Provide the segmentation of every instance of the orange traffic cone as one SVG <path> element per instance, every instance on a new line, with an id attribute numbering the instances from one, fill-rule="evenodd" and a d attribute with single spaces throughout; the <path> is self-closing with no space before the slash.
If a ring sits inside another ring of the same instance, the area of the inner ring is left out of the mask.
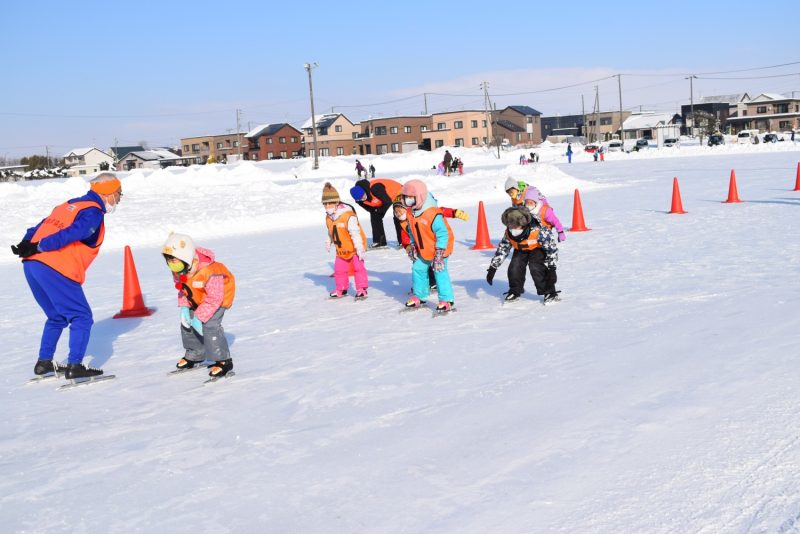
<path id="1" fill-rule="evenodd" d="M 723 201 L 722 204 L 734 204 L 737 202 L 742 202 L 742 200 L 739 200 L 739 192 L 736 188 L 736 171 L 731 168 L 731 182 L 728 188 L 728 200 Z"/>
<path id="2" fill-rule="evenodd" d="M 131 250 L 129 246 L 126 245 L 124 259 L 124 274 L 123 305 L 121 311 L 113 316 L 113 319 L 149 316 L 155 312 L 155 309 L 145 307 Z"/>
<path id="3" fill-rule="evenodd" d="M 800 162 L 798 162 L 797 168 L 796 179 L 796 183 L 795 187 L 793 191 L 800 191 Z"/>
<path id="4" fill-rule="evenodd" d="M 490 239 L 488 229 L 484 208 L 484 204 L 481 200 L 479 203 L 475 245 L 470 249 L 475 250 L 482 250 L 495 248 Z"/>
<path id="5" fill-rule="evenodd" d="M 674 177 L 673 184 L 672 202 L 671 209 L 669 212 L 671 214 L 683 214 L 688 213 L 683 210 L 681 198 L 678 181 L 677 177 Z"/>
<path id="6" fill-rule="evenodd" d="M 574 193 L 573 217 L 572 226 L 569 230 L 573 232 L 584 231 L 589 231 L 590 229 L 586 227 L 580 197 L 579 191 L 577 188 Z"/>

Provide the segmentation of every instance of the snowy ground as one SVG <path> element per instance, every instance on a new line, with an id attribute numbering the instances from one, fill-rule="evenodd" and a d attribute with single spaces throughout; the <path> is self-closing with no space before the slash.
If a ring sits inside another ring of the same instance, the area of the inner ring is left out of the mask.
<path id="1" fill-rule="evenodd" d="M 345 198 L 353 177 L 353 158 L 325 159 L 317 172 L 301 160 L 123 174 L 123 205 L 107 219 L 108 240 L 84 285 L 96 320 L 86 362 L 118 376 L 114 381 L 59 393 L 53 383 L 26 385 L 36 357 L 43 318 L 7 245 L 0 254 L 0 275 L 5 280 L 0 327 L 9 365 L 0 381 L 7 423 L 0 430 L 0 510 L 5 532 L 795 532 L 800 530 L 800 408 L 798 360 L 800 246 L 796 231 L 800 194 L 793 191 L 800 146 L 780 144 L 610 153 L 602 165 L 579 151 L 572 166 L 563 161 L 563 146 L 542 147 L 539 165 L 518 166 L 519 151 L 504 153 L 500 161 L 478 150 L 456 150 L 467 164 L 463 177 L 435 177 L 430 169 L 438 156 L 425 153 L 373 158 L 379 176 L 425 179 L 442 205 L 468 209 L 473 219 L 452 222 L 458 241 L 450 264 L 459 312 L 433 320 L 428 312 L 398 313 L 411 283 L 405 254 L 392 249 L 368 253 L 371 298 L 362 303 L 326 301 L 333 257 L 325 252 L 320 188 L 330 178 Z M 558 286 L 565 300 L 547 309 L 538 303 L 531 281 L 522 303 L 501 307 L 506 263 L 490 288 L 483 279 L 492 251 L 473 251 L 477 200 L 485 200 L 492 239 L 500 238 L 499 214 L 507 202 L 501 187 L 508 173 L 534 183 L 548 196 L 565 225 L 570 226 L 573 189 L 580 188 L 589 233 L 570 233 L 562 245 Z M 171 229 L 191 233 L 237 274 L 238 298 L 225 320 L 238 375 L 212 386 L 200 386 L 203 373 L 166 377 L 181 354 L 174 291 L 157 247 Z M 1 184 L 0 242 L 10 244 L 57 203 L 86 189 L 80 178 L 21 184 Z M 132 244 L 142 289 L 157 313 L 145 319 L 111 320 L 121 305 L 122 248 Z M 667 215 L 674 176 L 679 177 L 686 215 Z M 743 204 L 725 205 L 730 170 L 735 169 Z M 358 211 L 368 233 L 368 216 Z"/>

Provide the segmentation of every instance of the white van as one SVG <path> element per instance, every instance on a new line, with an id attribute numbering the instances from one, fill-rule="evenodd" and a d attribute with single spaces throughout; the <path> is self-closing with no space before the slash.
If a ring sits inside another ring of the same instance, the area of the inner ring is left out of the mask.
<path id="1" fill-rule="evenodd" d="M 759 143 L 759 139 L 758 130 L 744 130 L 739 132 L 737 136 L 737 143 L 750 143 L 755 144 Z"/>
<path id="2" fill-rule="evenodd" d="M 623 146 L 623 142 L 620 140 L 612 140 L 608 142 L 608 151 L 611 152 L 622 151 L 624 150 Z"/>

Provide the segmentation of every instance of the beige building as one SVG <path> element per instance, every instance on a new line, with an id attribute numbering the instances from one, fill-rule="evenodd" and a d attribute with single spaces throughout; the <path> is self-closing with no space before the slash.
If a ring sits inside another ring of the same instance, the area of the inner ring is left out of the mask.
<path id="1" fill-rule="evenodd" d="M 416 147 L 423 143 L 423 132 L 428 131 L 431 125 L 431 116 L 396 116 L 365 120 L 360 123 L 361 130 L 356 140 L 357 154 L 362 155 L 396 153 L 407 151 L 409 146 Z"/>
<path id="2" fill-rule="evenodd" d="M 494 130 L 493 137 L 502 139 L 501 144 L 520 145 L 529 145 L 540 144 L 542 140 L 541 113 L 533 108 L 526 106 L 509 106 L 502 110 L 493 112 L 492 125 Z"/>
<path id="3" fill-rule="evenodd" d="M 731 107 L 731 113 L 727 119 L 727 123 L 731 129 L 731 133 L 735 134 L 743 130 L 756 129 L 761 133 L 772 132 L 787 132 L 800 129 L 800 99 L 787 97 L 783 95 L 771 93 L 763 93 L 758 96 Z"/>
<path id="4" fill-rule="evenodd" d="M 184 157 L 191 158 L 193 163 L 204 164 L 213 156 L 214 160 L 218 162 L 237 159 L 241 152 L 241 159 L 247 159 L 247 155 L 249 148 L 248 142 L 244 137 L 246 133 L 204 136 L 184 138 L 181 139 L 182 154 Z"/>
<path id="5" fill-rule="evenodd" d="M 344 114 L 327 114 L 316 118 L 317 140 L 317 147 L 319 151 L 319 156 L 339 156 L 356 154 L 356 140 L 360 133 L 359 125 L 353 124 Z M 314 142 L 312 124 L 310 117 L 300 128 L 304 135 L 302 140 L 305 156 L 314 157 Z"/>
<path id="6" fill-rule="evenodd" d="M 442 113 L 435 113 L 430 116 L 431 126 L 428 131 L 423 132 L 423 144 L 425 148 L 431 150 L 445 146 L 454 146 L 477 147 L 487 144 L 487 136 L 494 135 L 488 130 L 487 121 L 487 114 L 481 110 L 465 110 Z"/>

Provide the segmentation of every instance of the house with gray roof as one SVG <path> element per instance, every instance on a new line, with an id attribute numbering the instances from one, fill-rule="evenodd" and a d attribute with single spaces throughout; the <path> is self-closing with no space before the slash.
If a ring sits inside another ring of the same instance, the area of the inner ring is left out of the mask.
<path id="1" fill-rule="evenodd" d="M 302 139 L 303 135 L 301 131 L 288 123 L 261 124 L 243 136 L 249 145 L 248 156 L 250 160 L 279 159 L 286 159 L 302 155 L 303 149 Z"/>

